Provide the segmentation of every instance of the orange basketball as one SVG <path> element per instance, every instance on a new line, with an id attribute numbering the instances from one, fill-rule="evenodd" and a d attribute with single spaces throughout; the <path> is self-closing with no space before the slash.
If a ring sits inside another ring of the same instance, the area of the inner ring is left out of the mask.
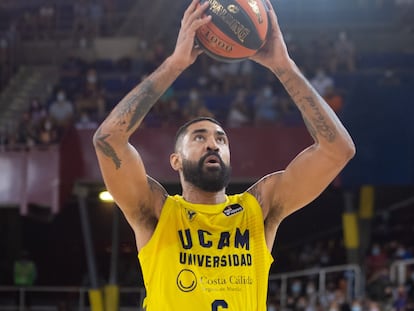
<path id="1" fill-rule="evenodd" d="M 210 5 L 205 14 L 212 15 L 212 20 L 207 24 L 199 28 L 196 33 L 196 43 L 210 56 L 217 60 L 226 62 L 239 61 L 247 58 L 255 54 L 257 50 L 261 48 L 265 42 L 268 29 L 268 18 L 266 6 L 263 0 L 200 0 L 200 4 L 208 1 Z"/>

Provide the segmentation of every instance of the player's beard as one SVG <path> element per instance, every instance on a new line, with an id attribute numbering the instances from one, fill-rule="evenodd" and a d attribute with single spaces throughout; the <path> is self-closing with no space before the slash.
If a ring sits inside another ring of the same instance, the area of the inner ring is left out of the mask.
<path id="1" fill-rule="evenodd" d="M 190 183 L 202 190 L 208 192 L 217 192 L 227 187 L 230 179 L 231 171 L 231 166 L 227 166 L 222 160 L 218 154 L 214 152 L 210 152 L 205 155 L 197 162 L 193 162 L 187 159 L 183 159 L 183 175 L 185 180 Z M 206 158 L 211 155 L 214 155 L 218 158 L 220 166 L 218 167 L 208 167 L 204 165 Z"/>

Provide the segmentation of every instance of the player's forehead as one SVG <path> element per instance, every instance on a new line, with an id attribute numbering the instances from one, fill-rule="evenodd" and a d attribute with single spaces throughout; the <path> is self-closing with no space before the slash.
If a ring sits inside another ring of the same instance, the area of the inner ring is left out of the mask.
<path id="1" fill-rule="evenodd" d="M 213 122 L 206 120 L 202 120 L 189 125 L 187 129 L 187 135 L 192 135 L 198 133 L 205 133 L 220 134 L 225 135 L 223 128 L 219 125 Z"/>

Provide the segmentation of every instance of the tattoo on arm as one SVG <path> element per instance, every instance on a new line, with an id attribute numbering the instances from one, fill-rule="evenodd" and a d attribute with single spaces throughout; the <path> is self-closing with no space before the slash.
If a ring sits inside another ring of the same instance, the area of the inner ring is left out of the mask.
<path id="1" fill-rule="evenodd" d="M 283 84 L 295 103 L 297 104 L 301 111 L 306 125 L 309 131 L 313 138 L 317 141 L 317 137 L 320 136 L 324 138 L 329 142 L 333 142 L 336 138 L 336 132 L 332 125 L 328 121 L 325 115 L 321 110 L 314 97 L 310 96 L 303 96 L 300 91 L 294 85 L 293 77 L 289 77 L 283 81 Z M 283 70 L 277 70 L 276 74 L 281 78 L 287 73 Z M 307 112 L 308 108 L 311 108 L 308 114 Z M 312 116 L 308 115 L 312 112 Z"/>
<path id="2" fill-rule="evenodd" d="M 102 134 L 100 129 L 99 128 L 97 135 L 97 146 L 102 153 L 108 157 L 111 158 L 115 165 L 116 169 L 119 169 L 121 166 L 121 160 L 118 156 L 115 150 L 106 140 L 110 135 L 111 134 Z"/>
<path id="3" fill-rule="evenodd" d="M 310 97 L 305 97 L 304 99 L 308 104 L 312 110 L 314 114 L 313 121 L 312 123 L 315 127 L 318 134 L 323 137 L 329 142 L 333 142 L 336 138 L 336 132 L 332 127 L 327 121 L 323 113 L 320 111 L 320 107 L 316 104 L 314 98 Z"/>
<path id="4" fill-rule="evenodd" d="M 140 86 L 132 91 L 127 96 L 121 103 L 118 113 L 117 117 L 121 120 L 129 119 L 128 124 L 127 131 L 129 131 L 139 124 L 154 104 L 161 93 L 154 90 L 153 83 L 150 79 L 146 79 L 148 80 L 143 81 Z M 122 120 L 121 124 L 125 124 L 126 122 Z"/>

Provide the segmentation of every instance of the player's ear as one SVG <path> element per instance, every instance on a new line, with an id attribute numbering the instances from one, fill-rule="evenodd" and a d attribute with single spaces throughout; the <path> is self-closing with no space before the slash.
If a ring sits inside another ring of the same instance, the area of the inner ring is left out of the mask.
<path id="1" fill-rule="evenodd" d="M 170 156 L 170 164 L 172 168 L 176 171 L 178 171 L 181 167 L 181 162 L 180 157 L 178 153 L 172 153 Z"/>

